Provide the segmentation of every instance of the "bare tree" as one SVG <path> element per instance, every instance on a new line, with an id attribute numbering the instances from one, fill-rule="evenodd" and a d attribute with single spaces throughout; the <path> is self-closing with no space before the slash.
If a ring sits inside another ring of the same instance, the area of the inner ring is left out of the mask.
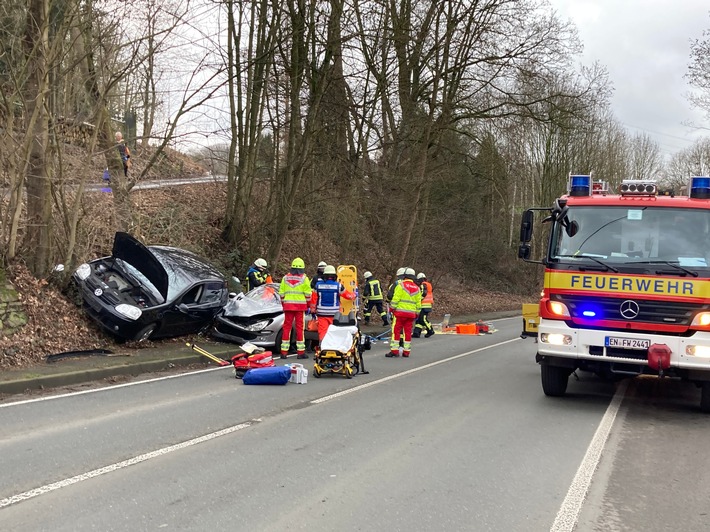
<path id="1" fill-rule="evenodd" d="M 460 0 L 451 2 L 384 2 L 381 9 L 386 15 L 380 19 L 373 15 L 374 7 L 358 19 L 366 22 L 357 29 L 372 77 L 382 83 L 382 128 L 392 139 L 383 138 L 382 152 L 389 154 L 386 163 L 387 174 L 397 183 L 393 188 L 408 193 L 399 195 L 405 202 L 390 202 L 388 226 L 392 227 L 392 244 L 397 246 L 397 263 L 406 262 L 411 240 L 421 213 L 425 211 L 425 199 L 438 170 L 432 163 L 448 132 L 472 123 L 504 118 L 511 115 L 534 116 L 538 102 L 578 98 L 591 87 L 577 86 L 574 93 L 541 91 L 558 70 L 568 69 L 570 56 L 577 44 L 573 30 L 550 14 L 540 10 L 537 2 L 498 0 L 474 2 Z M 382 25 L 376 28 L 370 26 L 373 22 Z M 390 39 L 379 39 L 382 34 Z"/>
<path id="2" fill-rule="evenodd" d="M 710 139 L 700 139 L 691 146 L 673 155 L 667 165 L 666 174 L 662 182 L 665 186 L 669 186 L 679 192 L 682 187 L 687 186 L 691 176 L 706 175 L 710 172 Z"/>
<path id="3" fill-rule="evenodd" d="M 710 118 L 710 30 L 706 30 L 703 34 L 703 38 L 693 40 L 691 45 L 690 64 L 685 77 L 691 85 L 697 88 L 699 92 L 690 94 L 689 98 L 692 104 L 705 112 Z"/>

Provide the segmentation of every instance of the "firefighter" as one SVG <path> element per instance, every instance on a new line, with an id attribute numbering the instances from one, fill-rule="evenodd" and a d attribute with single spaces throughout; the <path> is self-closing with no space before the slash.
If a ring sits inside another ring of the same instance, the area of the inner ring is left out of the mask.
<path id="1" fill-rule="evenodd" d="M 402 267 L 397 270 L 395 279 L 392 284 L 389 285 L 387 293 L 387 301 L 391 301 L 393 296 L 396 285 L 403 279 L 406 268 Z"/>
<path id="2" fill-rule="evenodd" d="M 310 282 L 305 273 L 305 264 L 301 258 L 296 258 L 292 261 L 290 272 L 281 279 L 279 290 L 284 312 L 284 321 L 281 345 L 281 358 L 287 358 L 290 343 L 291 329 L 295 322 L 296 336 L 297 359 L 303 359 L 308 358 L 305 352 L 305 333 L 304 329 L 305 313 L 307 311 L 312 292 Z"/>
<path id="3" fill-rule="evenodd" d="M 364 323 L 368 325 L 371 317 L 372 309 L 376 308 L 381 318 L 384 326 L 390 325 L 387 316 L 387 312 L 384 308 L 384 298 L 381 287 L 380 280 L 374 279 L 371 272 L 368 271 L 364 273 L 365 285 L 363 292 L 363 296 L 365 305 L 364 314 Z"/>
<path id="4" fill-rule="evenodd" d="M 314 284 L 314 291 L 311 299 L 310 314 L 317 316 L 319 341 L 322 341 L 329 327 L 333 322 L 340 309 L 340 298 L 346 290 L 344 285 L 337 280 L 337 275 L 335 267 L 331 265 L 327 265 L 324 269 L 322 279 Z"/>
<path id="5" fill-rule="evenodd" d="M 392 311 L 391 305 L 390 303 L 392 300 L 396 286 L 401 282 L 404 276 L 406 269 L 405 267 L 400 267 L 396 272 L 396 277 L 394 281 L 388 288 L 387 295 L 388 307 L 388 312 L 390 316 L 391 330 L 394 331 L 396 324 L 396 318 Z M 403 337 L 401 337 L 400 343 L 400 347 L 403 347 L 404 343 Z"/>
<path id="6" fill-rule="evenodd" d="M 269 275 L 267 270 L 268 264 L 263 258 L 257 258 L 249 269 L 246 276 L 246 293 L 257 287 L 262 285 L 268 282 Z"/>
<path id="7" fill-rule="evenodd" d="M 427 279 L 425 274 L 421 272 L 417 276 L 416 282 L 420 287 L 422 294 L 421 310 L 416 322 L 413 337 L 418 338 L 420 337 L 423 330 L 426 329 L 425 339 L 431 336 L 434 334 L 434 330 L 431 324 L 428 316 L 431 312 L 433 304 L 433 292 L 431 283 Z"/>
<path id="8" fill-rule="evenodd" d="M 317 266 L 317 270 L 312 280 L 311 284 L 314 289 L 316 285 L 319 281 L 323 280 L 324 269 L 327 267 L 327 263 L 323 261 L 320 261 Z"/>
<path id="9" fill-rule="evenodd" d="M 404 334 L 402 357 L 409 357 L 411 350 L 411 342 L 413 325 L 421 310 L 421 291 L 415 281 L 415 271 L 411 268 L 407 268 L 404 273 L 404 277 L 401 282 L 396 283 L 393 293 L 392 299 L 390 303 L 396 322 L 393 326 L 390 344 L 390 352 L 386 354 L 386 357 L 394 357 L 399 356 L 399 351 L 401 335 Z"/>

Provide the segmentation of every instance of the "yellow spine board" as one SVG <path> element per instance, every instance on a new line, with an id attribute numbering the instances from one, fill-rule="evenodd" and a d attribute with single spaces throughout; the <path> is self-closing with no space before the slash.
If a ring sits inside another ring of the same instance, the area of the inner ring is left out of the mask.
<path id="1" fill-rule="evenodd" d="M 359 309 L 359 294 L 357 272 L 356 266 L 352 265 L 339 265 L 336 270 L 339 282 L 343 284 L 346 290 L 356 294 L 356 298 L 353 300 L 349 300 L 342 297 L 340 299 L 340 313 L 346 316 Z"/>

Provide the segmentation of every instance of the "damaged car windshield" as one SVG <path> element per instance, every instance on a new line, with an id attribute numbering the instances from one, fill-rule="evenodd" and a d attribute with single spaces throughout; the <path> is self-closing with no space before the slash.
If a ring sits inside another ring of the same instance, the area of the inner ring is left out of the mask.
<path id="1" fill-rule="evenodd" d="M 245 294 L 242 294 L 238 297 L 230 300 L 225 307 L 224 312 L 225 316 L 246 315 L 257 315 L 267 313 L 279 313 L 283 311 L 282 306 L 281 299 L 278 293 L 278 284 L 265 284 L 254 289 Z"/>

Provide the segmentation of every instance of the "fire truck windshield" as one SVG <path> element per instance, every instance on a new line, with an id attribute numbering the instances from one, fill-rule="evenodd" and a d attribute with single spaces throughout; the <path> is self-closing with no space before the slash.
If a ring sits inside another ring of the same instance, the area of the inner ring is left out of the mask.
<path id="1" fill-rule="evenodd" d="M 710 210 L 660 207 L 573 206 L 569 206 L 564 225 L 559 220 L 552 228 L 550 259 L 563 262 L 590 262 L 601 263 L 612 269 L 617 265 L 650 264 L 669 264 L 681 270 L 707 268 L 710 261 Z"/>

